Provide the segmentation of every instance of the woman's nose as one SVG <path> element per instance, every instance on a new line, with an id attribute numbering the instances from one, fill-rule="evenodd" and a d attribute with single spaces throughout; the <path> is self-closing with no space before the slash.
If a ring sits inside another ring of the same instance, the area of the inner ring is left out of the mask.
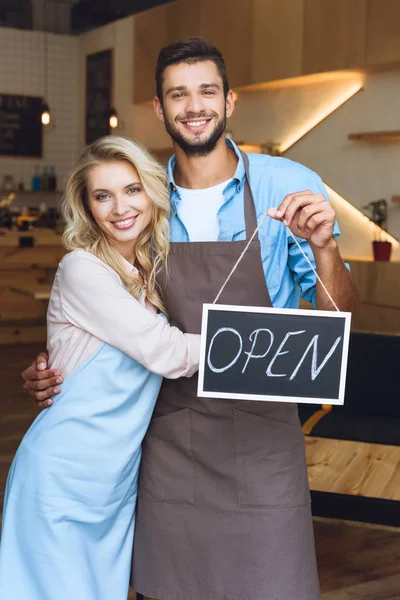
<path id="1" fill-rule="evenodd" d="M 129 208 L 129 207 L 124 197 L 119 196 L 115 196 L 114 199 L 113 206 L 113 210 L 114 214 L 119 215 L 123 215 L 128 212 Z"/>

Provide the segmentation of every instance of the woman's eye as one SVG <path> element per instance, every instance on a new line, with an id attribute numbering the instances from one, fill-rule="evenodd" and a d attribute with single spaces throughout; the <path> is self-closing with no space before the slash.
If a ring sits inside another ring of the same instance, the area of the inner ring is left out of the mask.
<path id="1" fill-rule="evenodd" d="M 128 191 L 129 194 L 134 194 L 140 192 L 140 188 L 136 187 L 131 187 L 133 188 L 129 188 Z"/>
<path id="2" fill-rule="evenodd" d="M 96 197 L 97 200 L 107 200 L 109 197 L 109 195 L 107 194 L 101 194 Z"/>

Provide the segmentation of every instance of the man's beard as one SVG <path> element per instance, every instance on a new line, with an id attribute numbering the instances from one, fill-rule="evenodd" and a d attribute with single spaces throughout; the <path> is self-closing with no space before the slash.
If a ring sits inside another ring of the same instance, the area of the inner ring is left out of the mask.
<path id="1" fill-rule="evenodd" d="M 165 126 L 168 133 L 179 146 L 185 154 L 186 156 L 195 157 L 206 156 L 214 150 L 217 144 L 217 143 L 224 133 L 226 125 L 226 112 L 224 112 L 224 116 L 218 122 L 214 130 L 209 138 L 203 141 L 195 142 L 191 142 L 186 139 L 169 119 L 165 115 Z M 186 119 L 191 118 L 196 119 L 204 117 L 208 119 L 210 115 L 201 115 L 191 115 Z"/>

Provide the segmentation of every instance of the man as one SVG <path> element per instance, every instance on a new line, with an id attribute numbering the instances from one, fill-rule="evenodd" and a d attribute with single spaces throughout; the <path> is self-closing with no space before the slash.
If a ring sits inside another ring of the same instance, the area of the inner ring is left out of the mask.
<path id="1" fill-rule="evenodd" d="M 164 382 L 144 445 L 139 490 L 132 585 L 142 594 L 163 600 L 317 600 L 319 596 L 303 438 L 295 404 L 196 398 L 196 378 Z M 352 310 L 357 295 L 350 275 L 341 259 L 335 238 L 338 234 L 334 213 L 318 175 L 285 159 L 259 155 L 244 156 L 234 143 L 224 138 L 225 123 L 235 109 L 221 52 L 201 38 L 192 38 L 161 50 L 156 70 L 157 94 L 154 101 L 155 111 L 172 138 L 175 153 L 168 168 L 171 190 L 171 250 L 169 260 L 169 276 L 159 279 L 173 323 L 190 332 L 200 332 L 201 304 L 214 300 L 263 215 L 269 213 L 219 298 L 222 303 L 297 308 L 300 294 L 321 309 L 332 309 L 332 303 L 288 231 L 292 231 L 340 310 Z M 33 392 L 40 406 L 48 406 L 62 375 L 46 370 L 46 355 L 41 355 L 24 373 L 25 387 Z"/>

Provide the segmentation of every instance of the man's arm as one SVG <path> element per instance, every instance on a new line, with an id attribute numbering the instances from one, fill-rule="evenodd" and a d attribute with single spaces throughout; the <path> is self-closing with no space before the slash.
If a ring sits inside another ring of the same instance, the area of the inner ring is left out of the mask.
<path id="1" fill-rule="evenodd" d="M 283 222 L 295 236 L 307 240 L 313 253 L 317 272 L 322 281 L 340 310 L 353 312 L 356 308 L 358 297 L 357 290 L 352 277 L 341 258 L 336 240 L 333 236 L 333 232 L 336 216 L 335 211 L 322 193 L 312 193 L 309 189 L 296 193 L 287 195 L 277 209 L 271 208 L 267 211 L 270 217 Z M 320 283 L 317 280 L 315 299 L 317 308 L 323 310 L 334 310 L 333 305 Z"/>
<path id="2" fill-rule="evenodd" d="M 336 241 L 333 237 L 325 248 L 313 247 L 310 243 L 316 263 L 317 272 L 339 309 L 343 311 L 355 312 L 358 300 L 358 292 L 350 272 L 346 267 L 340 255 Z M 315 300 L 317 309 L 324 310 L 334 310 L 333 305 L 319 281 L 317 280 Z"/>
<path id="3" fill-rule="evenodd" d="M 30 366 L 22 372 L 22 377 L 24 381 L 23 388 L 33 395 L 37 403 L 40 408 L 48 408 L 53 404 L 51 397 L 61 392 L 59 386 L 64 381 L 59 370 L 47 370 L 48 354 L 44 352 L 39 354 Z"/>

